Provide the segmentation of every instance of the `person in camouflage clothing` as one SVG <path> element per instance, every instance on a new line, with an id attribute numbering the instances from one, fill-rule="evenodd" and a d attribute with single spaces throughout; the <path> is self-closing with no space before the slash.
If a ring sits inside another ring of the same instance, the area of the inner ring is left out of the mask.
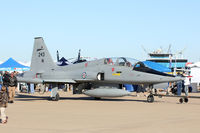
<path id="1" fill-rule="evenodd" d="M 0 92 L 0 109 L 1 123 L 3 124 L 7 123 L 8 118 L 5 113 L 6 107 L 7 109 L 8 99 L 8 95 L 7 90 L 5 86 L 2 86 L 2 88 Z"/>

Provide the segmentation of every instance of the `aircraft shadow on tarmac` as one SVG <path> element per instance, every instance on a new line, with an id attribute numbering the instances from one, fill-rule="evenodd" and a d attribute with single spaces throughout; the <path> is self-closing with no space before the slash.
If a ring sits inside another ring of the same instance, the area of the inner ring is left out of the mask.
<path id="1" fill-rule="evenodd" d="M 148 103 L 147 100 L 136 99 L 135 100 L 133 96 L 133 99 L 122 99 L 112 98 L 114 99 L 103 98 L 99 100 L 97 100 L 92 97 L 87 97 L 87 96 L 85 97 L 60 97 L 60 100 L 67 100 L 65 101 L 70 100 L 76 101 L 75 100 L 91 101 L 106 101 L 121 102 L 131 101 L 135 102 Z M 15 101 L 38 101 L 42 100 L 47 101 L 51 101 L 50 97 L 48 96 L 37 96 L 31 95 L 21 94 L 17 94 L 15 98 Z M 157 102 L 157 100 L 152 103 L 163 103 L 174 104 L 178 104 L 183 105 L 178 102 L 178 99 L 174 101 L 170 101 L 158 100 Z M 199 106 L 200 104 L 198 103 L 188 103 L 192 105 L 197 105 Z"/>
<path id="2" fill-rule="evenodd" d="M 142 102 L 146 103 L 148 101 L 144 100 L 128 99 L 111 99 L 103 98 L 99 100 L 97 100 L 92 97 L 60 97 L 59 101 L 60 100 L 79 100 L 94 101 L 117 101 L 115 102 L 129 101 Z M 35 96 L 31 95 L 18 94 L 17 93 L 16 98 L 15 100 L 18 101 L 33 101 L 42 100 L 46 100 L 51 101 L 50 97 L 48 96 Z"/>

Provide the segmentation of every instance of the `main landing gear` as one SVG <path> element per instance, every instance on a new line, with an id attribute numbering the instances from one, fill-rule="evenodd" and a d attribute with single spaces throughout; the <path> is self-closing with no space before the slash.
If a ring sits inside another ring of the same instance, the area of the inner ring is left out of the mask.
<path id="1" fill-rule="evenodd" d="M 153 103 L 154 102 L 154 98 L 153 94 L 150 94 L 147 98 L 147 102 L 149 103 Z"/>
<path id="2" fill-rule="evenodd" d="M 57 84 L 53 84 L 52 90 L 51 93 L 51 100 L 54 101 L 59 101 L 60 97 L 58 91 L 58 85 Z"/>

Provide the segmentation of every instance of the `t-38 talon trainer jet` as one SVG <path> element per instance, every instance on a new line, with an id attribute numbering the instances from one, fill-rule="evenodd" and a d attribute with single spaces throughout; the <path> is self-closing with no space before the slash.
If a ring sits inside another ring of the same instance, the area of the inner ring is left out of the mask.
<path id="1" fill-rule="evenodd" d="M 121 57 L 117 58 L 105 58 L 97 60 L 68 65 L 66 66 L 58 66 L 54 63 L 50 54 L 47 49 L 42 37 L 36 37 L 35 39 L 31 63 L 30 70 L 17 77 L 19 82 L 31 83 L 38 84 L 52 84 L 52 91 L 51 96 L 52 100 L 59 100 L 58 88 L 58 84 L 65 83 L 69 84 L 73 84 L 73 94 L 80 94 L 80 92 L 85 94 L 96 98 L 107 97 L 118 97 L 130 95 L 130 92 L 122 89 L 122 84 L 143 84 L 151 86 L 154 84 L 166 82 L 172 82 L 182 80 L 182 79 L 177 77 L 156 71 L 152 69 L 146 67 L 143 63 L 138 61 L 134 59 Z M 146 99 L 150 102 L 154 101 L 153 95 L 151 95 Z"/>

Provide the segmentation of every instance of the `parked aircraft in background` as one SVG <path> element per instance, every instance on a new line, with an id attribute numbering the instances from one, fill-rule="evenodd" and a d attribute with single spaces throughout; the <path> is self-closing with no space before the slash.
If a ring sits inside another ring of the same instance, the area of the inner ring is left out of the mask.
<path id="1" fill-rule="evenodd" d="M 52 89 L 52 94 L 51 96 L 52 100 L 59 100 L 58 88 L 58 84 L 62 83 L 73 84 L 73 93 L 76 94 L 81 92 L 85 94 L 96 98 L 107 97 L 118 97 L 130 95 L 130 92 L 122 89 L 122 84 L 143 84 L 148 85 L 152 87 L 155 84 L 167 82 L 172 82 L 182 80 L 181 78 L 166 74 L 149 68 L 144 65 L 145 64 L 134 59 L 122 57 L 110 58 L 105 58 L 93 61 L 88 61 L 80 63 L 72 64 L 64 66 L 58 66 L 54 63 L 48 50 L 44 42 L 42 37 L 36 37 L 35 39 L 34 46 L 31 63 L 30 70 L 17 77 L 19 82 L 31 83 L 38 84 L 52 84 L 53 88 Z M 147 99 L 149 102 L 153 102 L 154 98 L 152 94 L 150 94 Z"/>

